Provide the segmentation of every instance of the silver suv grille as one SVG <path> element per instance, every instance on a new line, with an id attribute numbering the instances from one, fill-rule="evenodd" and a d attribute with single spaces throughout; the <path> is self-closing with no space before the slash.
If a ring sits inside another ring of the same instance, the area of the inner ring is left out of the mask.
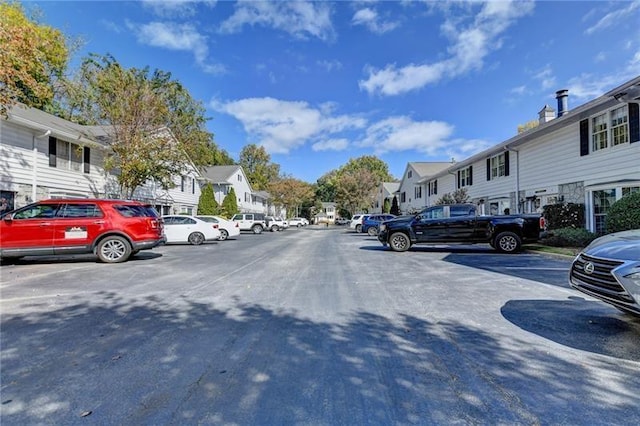
<path id="1" fill-rule="evenodd" d="M 626 302 L 633 301 L 627 294 L 623 287 L 617 281 L 612 272 L 616 267 L 623 264 L 623 262 L 592 257 L 581 253 L 572 265 L 570 274 L 571 282 L 575 286 L 584 288 L 589 291 L 610 299 L 615 299 Z"/>

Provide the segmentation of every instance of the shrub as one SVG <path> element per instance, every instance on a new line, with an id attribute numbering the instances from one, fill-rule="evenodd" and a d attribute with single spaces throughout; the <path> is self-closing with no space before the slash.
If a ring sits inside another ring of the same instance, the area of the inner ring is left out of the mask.
<path id="1" fill-rule="evenodd" d="M 203 215 L 214 215 L 218 213 L 219 208 L 218 204 L 215 199 L 212 183 L 207 183 L 202 189 L 201 194 L 199 199 L 198 210 L 198 214 Z"/>
<path id="2" fill-rule="evenodd" d="M 611 205 L 609 209 L 605 220 L 606 232 L 610 233 L 634 229 L 640 229 L 640 192 L 636 192 L 625 196 Z"/>
<path id="3" fill-rule="evenodd" d="M 542 241 L 543 244 L 556 247 L 585 247 L 598 236 L 597 235 L 583 228 L 576 228 L 571 227 L 567 228 L 561 228 L 550 231 L 546 237 Z"/>
<path id="4" fill-rule="evenodd" d="M 568 203 L 556 203 L 558 204 L 546 205 L 543 209 L 543 215 L 545 219 L 547 228 L 549 230 L 568 228 L 583 228 L 585 225 L 585 208 L 584 204 Z"/>

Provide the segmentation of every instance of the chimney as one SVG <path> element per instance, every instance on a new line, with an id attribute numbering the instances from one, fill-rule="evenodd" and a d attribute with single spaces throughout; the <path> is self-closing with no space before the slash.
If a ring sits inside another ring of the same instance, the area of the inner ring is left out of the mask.
<path id="1" fill-rule="evenodd" d="M 556 97 L 558 105 L 557 117 L 561 117 L 567 113 L 568 113 L 568 90 L 566 89 L 561 89 L 563 90 L 558 90 L 556 93 Z"/>
<path id="2" fill-rule="evenodd" d="M 545 105 L 541 111 L 539 113 L 539 124 L 543 124 L 548 122 L 555 118 L 555 110 L 551 107 L 549 105 Z"/>

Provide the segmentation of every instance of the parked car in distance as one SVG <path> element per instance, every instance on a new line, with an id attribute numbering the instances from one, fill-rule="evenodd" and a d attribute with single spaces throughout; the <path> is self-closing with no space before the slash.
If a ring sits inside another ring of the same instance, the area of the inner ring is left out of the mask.
<path id="1" fill-rule="evenodd" d="M 624 312 L 640 316 L 640 229 L 608 234 L 592 241 L 576 258 L 571 266 L 569 279 L 571 287 L 583 293 L 610 304 Z"/>
<path id="2" fill-rule="evenodd" d="M 261 213 L 240 213 L 234 215 L 231 219 L 232 221 L 237 222 L 241 231 L 249 231 L 255 234 L 261 234 L 267 226 L 265 219 L 265 215 Z"/>
<path id="3" fill-rule="evenodd" d="M 366 233 L 371 236 L 376 236 L 378 233 L 379 226 L 382 222 L 393 219 L 397 216 L 390 214 L 375 214 L 368 217 L 364 219 L 362 223 L 361 232 Z"/>
<path id="4" fill-rule="evenodd" d="M 240 233 L 240 228 L 238 222 L 231 221 L 226 219 L 219 216 L 211 215 L 197 215 L 196 218 L 210 223 L 214 223 L 218 224 L 218 228 L 220 232 L 219 240 L 222 241 L 226 240 L 231 237 L 237 237 Z"/>
<path id="5" fill-rule="evenodd" d="M 335 220 L 335 224 L 339 226 L 346 225 L 348 225 L 350 222 L 350 220 L 345 218 L 336 218 Z"/>
<path id="6" fill-rule="evenodd" d="M 357 215 L 353 215 L 351 219 L 349 225 L 351 230 L 352 229 L 358 233 L 362 232 L 362 224 L 364 219 L 370 215 L 364 214 L 355 214 Z"/>
<path id="7" fill-rule="evenodd" d="M 193 216 L 181 215 L 167 215 L 162 217 L 164 224 L 164 230 L 166 238 L 166 243 L 188 243 L 192 245 L 200 245 L 207 241 L 214 241 L 220 239 L 220 232 L 217 223 L 212 223 L 206 222 Z"/>
<path id="8" fill-rule="evenodd" d="M 278 220 L 282 221 L 283 227 L 285 229 L 286 229 L 290 226 L 287 220 L 281 217 L 277 217 Z"/>
<path id="9" fill-rule="evenodd" d="M 134 201 L 103 199 L 54 199 L 39 201 L 6 213 L 0 221 L 0 258 L 4 259 L 28 256 L 94 253 L 103 263 L 122 263 L 140 251 L 150 249 L 164 242 L 163 224 L 156 210 L 150 205 Z"/>
<path id="10" fill-rule="evenodd" d="M 277 217 L 271 216 L 265 216 L 266 228 L 266 229 L 271 231 L 272 232 L 283 230 L 285 227 L 282 219 Z"/>
<path id="11" fill-rule="evenodd" d="M 300 217 L 295 217 L 293 218 L 287 219 L 288 222 L 290 226 L 295 226 L 299 228 L 300 227 L 307 226 L 309 223 L 307 219 Z"/>

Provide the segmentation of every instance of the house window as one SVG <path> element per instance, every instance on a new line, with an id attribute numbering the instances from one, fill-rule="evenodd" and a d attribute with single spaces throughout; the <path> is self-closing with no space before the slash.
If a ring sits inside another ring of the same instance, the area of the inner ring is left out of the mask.
<path id="1" fill-rule="evenodd" d="M 640 192 L 640 187 L 623 187 L 622 190 L 622 195 L 623 197 L 628 195 Z"/>
<path id="2" fill-rule="evenodd" d="M 607 213 L 612 205 L 616 200 L 616 190 L 614 189 L 609 189 L 593 191 L 592 198 L 593 196 L 594 216 L 594 231 L 599 234 L 605 232 L 605 221 Z"/>
<path id="3" fill-rule="evenodd" d="M 592 119 L 592 151 L 596 151 L 602 149 L 607 148 L 608 144 L 607 135 L 608 137 L 607 128 L 607 114 L 602 114 Z"/>
<path id="4" fill-rule="evenodd" d="M 240 174 L 237 175 L 237 179 L 240 183 L 242 180 L 242 175 Z"/>
<path id="5" fill-rule="evenodd" d="M 412 178 L 412 172 L 410 169 L 408 172 L 408 178 Z"/>
<path id="6" fill-rule="evenodd" d="M 402 192 L 401 195 L 401 202 L 404 202 L 402 203 L 406 202 L 406 196 L 405 192 Z"/>
<path id="7" fill-rule="evenodd" d="M 614 146 L 629 142 L 628 123 L 627 107 L 626 105 L 611 111 L 611 121 L 612 145 Z"/>
<path id="8" fill-rule="evenodd" d="M 250 196 L 251 195 L 247 192 L 245 192 L 244 202 L 245 200 L 245 202 L 249 202 L 251 201 Z"/>
<path id="9" fill-rule="evenodd" d="M 186 179 L 184 176 L 181 176 L 181 192 L 184 192 L 185 191 L 185 187 Z"/>
<path id="10" fill-rule="evenodd" d="M 504 176 L 508 176 L 507 167 L 507 157 L 506 153 L 502 153 L 490 159 L 490 180 L 493 179 Z"/>
<path id="11" fill-rule="evenodd" d="M 470 166 L 466 168 L 459 171 L 458 184 L 458 188 L 460 188 L 473 185 L 472 184 L 472 166 Z"/>
<path id="12" fill-rule="evenodd" d="M 428 188 L 429 194 L 428 194 L 429 196 L 433 195 L 437 195 L 437 180 L 431 182 L 429 182 L 429 186 Z"/>
<path id="13" fill-rule="evenodd" d="M 414 187 L 414 199 L 418 199 L 422 198 L 422 186 L 418 186 Z"/>
<path id="14" fill-rule="evenodd" d="M 55 157 L 54 166 L 60 169 L 76 171 L 80 172 L 83 168 L 83 147 L 61 140 L 56 140 L 55 147 Z"/>

